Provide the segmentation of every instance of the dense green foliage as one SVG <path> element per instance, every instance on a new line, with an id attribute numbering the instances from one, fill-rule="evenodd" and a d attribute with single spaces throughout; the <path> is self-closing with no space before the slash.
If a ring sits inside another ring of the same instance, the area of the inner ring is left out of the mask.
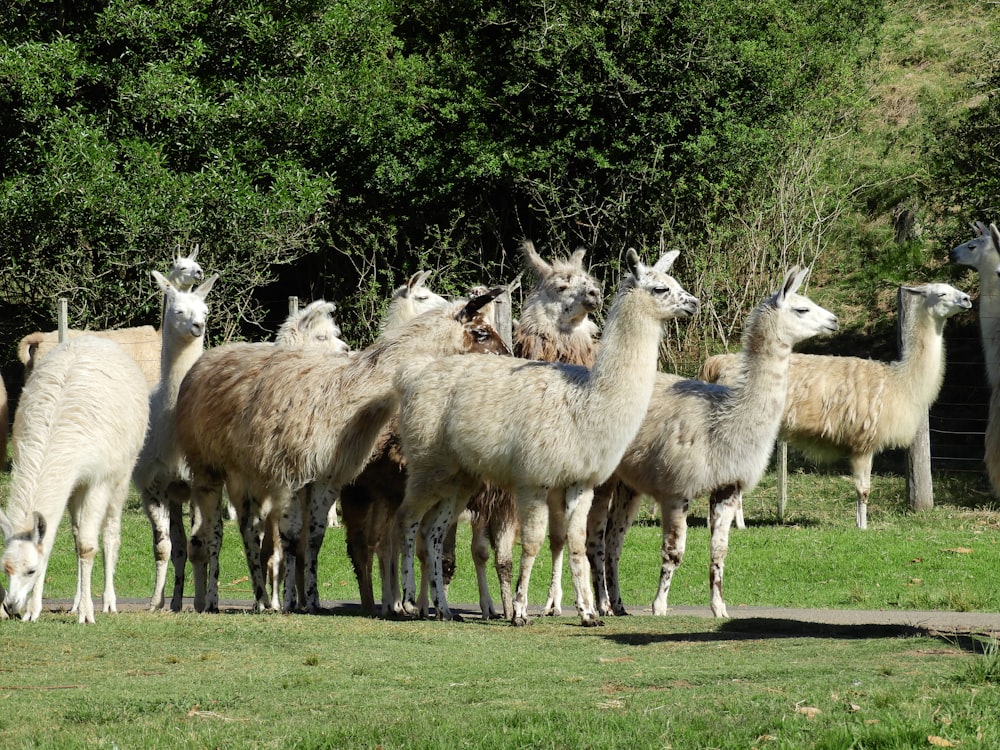
<path id="1" fill-rule="evenodd" d="M 770 0 L 755 2 L 673 0 L 655 4 L 585 0 L 465 3 L 458 10 L 430 2 L 394 0 L 175 0 L 168 2 L 8 3 L 0 43 L 0 241 L 4 249 L 0 293 L 8 341 L 38 326 L 51 327 L 56 297 L 70 297 L 71 325 L 102 327 L 154 321 L 156 307 L 147 269 L 166 265 L 173 249 L 201 243 L 206 267 L 223 273 L 216 338 L 264 335 L 257 325 L 285 309 L 279 295 L 324 296 L 341 301 L 345 327 L 356 344 L 369 338 L 387 292 L 417 266 L 438 268 L 440 284 L 452 293 L 472 282 L 510 280 L 521 264 L 507 255 L 525 235 L 556 251 L 586 244 L 596 263 L 615 263 L 625 246 L 704 245 L 711 226 L 717 229 L 715 252 L 725 254 L 741 206 L 767 202 L 770 172 L 808 141 L 809 124 L 838 111 L 838 86 L 866 60 L 881 16 L 882 0 Z M 795 247 L 761 263 L 767 277 L 788 251 L 797 256 L 809 248 Z M 713 265 L 712 253 L 700 252 L 688 262 L 701 271 Z"/>

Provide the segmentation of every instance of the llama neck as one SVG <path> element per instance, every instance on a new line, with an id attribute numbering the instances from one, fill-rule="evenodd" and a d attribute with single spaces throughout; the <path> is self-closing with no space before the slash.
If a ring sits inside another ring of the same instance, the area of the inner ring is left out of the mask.
<path id="1" fill-rule="evenodd" d="M 587 381 L 580 424 L 591 422 L 594 438 L 607 439 L 610 453 L 617 440 L 621 442 L 623 450 L 635 435 L 648 407 L 656 374 L 660 343 L 663 335 L 663 328 L 653 309 L 655 303 L 644 293 L 634 289 L 622 293 L 609 313 L 597 357 Z"/>
<path id="2" fill-rule="evenodd" d="M 996 388 L 1000 382 L 1000 276 L 994 272 L 980 274 L 979 317 L 982 346 L 985 357 L 988 379 L 992 388 Z"/>
<path id="3" fill-rule="evenodd" d="M 777 322 L 770 309 L 761 309 L 755 319 L 748 325 L 743 344 L 743 358 L 745 377 L 732 391 L 734 396 L 729 409 L 720 411 L 716 423 L 724 422 L 726 427 L 719 435 L 739 435 L 742 441 L 749 430 L 761 436 L 763 440 L 769 443 L 777 433 L 787 397 L 788 375 L 792 349 L 791 344 L 781 338 L 775 328 Z"/>
<path id="4" fill-rule="evenodd" d="M 161 388 L 165 387 L 172 396 L 172 400 L 176 400 L 177 393 L 181 382 L 189 370 L 202 354 L 204 347 L 204 337 L 191 338 L 186 336 L 183 341 L 171 337 L 168 332 L 161 332 L 162 340 L 160 370 L 160 378 Z"/>
<path id="5" fill-rule="evenodd" d="M 903 357 L 893 365 L 892 369 L 900 385 L 899 391 L 908 393 L 912 402 L 929 405 L 936 397 L 943 381 L 944 371 L 944 351 L 943 336 L 944 320 L 932 317 L 923 309 L 919 309 L 911 329 L 907 332 Z"/>

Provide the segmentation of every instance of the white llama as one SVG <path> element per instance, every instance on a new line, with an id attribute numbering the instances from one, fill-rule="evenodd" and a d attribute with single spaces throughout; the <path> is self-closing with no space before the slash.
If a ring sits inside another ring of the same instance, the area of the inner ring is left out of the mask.
<path id="1" fill-rule="evenodd" d="M 908 345 L 902 359 L 890 363 L 845 356 L 792 354 L 787 396 L 779 437 L 814 460 L 828 462 L 847 456 L 849 460 L 857 496 L 856 523 L 859 529 L 867 529 L 867 508 L 871 485 L 870 478 L 874 455 L 888 449 L 908 447 L 913 441 L 920 424 L 940 391 L 945 370 L 944 327 L 947 318 L 972 307 L 969 296 L 947 284 L 934 283 L 913 287 L 902 287 L 905 292 L 922 298 L 902 336 Z M 705 378 L 731 384 L 737 378 L 738 366 L 732 355 L 718 355 L 708 359 L 702 369 Z"/>
<path id="2" fill-rule="evenodd" d="M 160 355 L 161 343 L 159 331 L 152 326 L 143 326 L 95 331 L 74 329 L 67 330 L 67 339 L 86 335 L 111 339 L 122 345 L 140 366 L 150 390 L 156 387 L 160 376 Z M 40 359 L 59 343 L 59 331 L 32 332 L 22 338 L 18 346 L 18 356 L 24 367 L 24 378 L 27 379 Z M 198 251 L 197 246 L 190 256 L 185 257 L 175 252 L 172 266 L 167 275 L 168 279 L 175 288 L 185 291 L 202 278 L 203 272 L 195 260 Z"/>
<path id="3" fill-rule="evenodd" d="M 187 535 L 184 530 L 183 507 L 189 495 L 189 472 L 174 438 L 174 415 L 179 387 L 184 376 L 203 351 L 208 313 L 206 298 L 218 277 L 214 275 L 192 291 L 179 291 L 160 273 L 153 271 L 152 275 L 165 299 L 161 327 L 160 381 L 150 395 L 150 426 L 132 476 L 152 528 L 155 575 L 154 588 L 150 603 L 151 610 L 162 609 L 164 602 L 168 562 L 173 563 L 174 581 L 170 607 L 174 611 L 181 610 L 187 551 Z"/>
<path id="4" fill-rule="evenodd" d="M 710 583 L 712 612 L 718 617 L 727 616 L 722 594 L 723 569 L 737 492 L 752 490 L 765 471 L 777 435 L 787 390 L 789 360 L 793 345 L 809 337 L 837 330 L 837 317 L 797 292 L 809 271 L 793 267 L 786 275 L 777 292 L 762 302 L 750 315 L 745 326 L 739 383 L 726 387 L 659 373 L 646 417 L 617 468 L 617 476 L 636 493 L 654 497 L 661 510 L 663 540 L 660 585 L 653 607 L 654 614 L 665 614 L 671 579 L 685 552 L 687 504 L 695 498 L 710 493 L 711 545 Z M 599 592 L 612 611 L 621 605 L 619 591 Z M 603 561 L 613 572 L 608 576 L 613 589 L 617 589 L 617 559 L 613 555 Z"/>
<path id="5" fill-rule="evenodd" d="M 491 296 L 427 312 L 396 331 L 387 332 L 369 348 L 349 357 L 337 357 L 307 349 L 231 344 L 206 353 L 188 372 L 178 396 L 177 434 L 192 471 L 192 502 L 199 508 L 200 520 L 192 531 L 189 552 L 195 576 L 195 610 L 217 610 L 219 593 L 207 575 L 207 564 L 218 542 L 210 534 L 224 480 L 232 497 L 243 493 L 250 499 L 267 497 L 282 505 L 281 534 L 285 564 L 284 610 L 292 608 L 302 519 L 299 506 L 291 500 L 297 489 L 312 484 L 314 493 L 333 500 L 342 486 L 355 478 L 370 457 L 374 443 L 399 405 L 391 383 L 392 373 L 406 361 L 467 351 L 505 351 L 505 347 L 493 330 L 477 320 L 477 311 L 503 288 L 494 290 Z M 316 579 L 316 557 L 324 535 L 329 504 L 311 514 L 304 572 L 305 590 L 302 605 L 313 612 L 320 607 Z M 257 609 L 268 608 L 257 530 L 243 535 Z"/>
<path id="6" fill-rule="evenodd" d="M 13 467 L 5 527 L 6 551 L 1 562 L 10 582 L 4 607 L 10 614 L 21 614 L 24 620 L 37 620 L 42 609 L 42 596 L 47 564 L 61 516 L 67 507 L 71 516 L 78 559 L 78 579 L 74 607 L 80 623 L 94 623 L 94 606 L 91 597 L 91 575 L 100 534 L 103 538 L 104 582 L 103 611 L 117 612 L 114 575 L 120 542 L 121 513 L 127 496 L 131 472 L 146 432 L 148 412 L 148 386 L 137 364 L 120 345 L 94 337 L 80 337 L 59 345 L 40 363 L 23 389 L 15 417 L 13 433 Z"/>
<path id="7" fill-rule="evenodd" d="M 522 530 L 521 568 L 513 605 L 513 625 L 527 624 L 527 589 L 532 566 L 543 540 L 548 517 L 547 495 L 551 488 L 564 488 L 568 539 L 577 609 L 583 625 L 600 625 L 593 601 L 584 546 L 587 516 L 595 486 L 608 479 L 641 422 L 651 394 L 664 322 L 694 314 L 698 302 L 667 274 L 678 253 L 667 253 L 652 268 L 642 264 L 633 249 L 628 254 L 632 273 L 625 278 L 608 317 L 600 352 L 592 369 L 562 364 L 501 357 L 446 357 L 425 365 L 415 361 L 397 373 L 396 385 L 400 398 L 400 434 L 408 471 L 406 497 L 400 511 L 406 541 L 402 572 L 404 578 L 403 609 L 416 615 L 414 560 L 416 536 L 425 514 L 438 507 L 424 529 L 424 542 L 432 561 L 433 601 L 440 619 L 451 619 L 443 584 L 440 546 L 453 517 L 485 480 L 512 493 L 517 500 Z M 497 423 L 483 425 L 484 413 Z"/>
<path id="8" fill-rule="evenodd" d="M 986 225 L 980 221 L 970 225 L 977 235 L 974 239 L 953 248 L 950 253 L 951 262 L 975 268 L 978 272 L 980 284 L 979 307 L 980 330 L 990 394 L 985 440 L 984 462 L 995 494 L 1000 495 L 1000 398 L 997 394 L 1000 389 L 1000 231 L 995 224 Z"/>

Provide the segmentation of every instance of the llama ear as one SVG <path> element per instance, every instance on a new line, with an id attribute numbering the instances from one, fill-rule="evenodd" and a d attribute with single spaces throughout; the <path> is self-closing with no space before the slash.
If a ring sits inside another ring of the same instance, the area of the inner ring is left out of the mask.
<path id="1" fill-rule="evenodd" d="M 583 260 L 586 254 L 586 248 L 580 247 L 572 253 L 568 261 L 573 264 L 579 268 L 583 268 Z"/>
<path id="2" fill-rule="evenodd" d="M 164 294 L 168 294 L 171 291 L 176 291 L 172 284 L 158 271 L 152 269 L 151 273 L 153 277 L 160 289 Z"/>
<path id="3" fill-rule="evenodd" d="M 219 279 L 219 274 L 217 273 L 211 276 L 207 279 L 199 286 L 194 291 L 195 294 L 204 300 L 211 290 L 215 282 Z"/>
<path id="4" fill-rule="evenodd" d="M 808 275 L 810 269 L 794 266 L 787 270 L 784 277 L 779 295 L 780 299 L 784 300 L 788 296 L 797 292 Z"/>
<path id="5" fill-rule="evenodd" d="M 195 245 L 195 246 L 192 252 L 188 257 L 188 260 L 195 261 L 197 257 L 198 253 L 200 249 L 200 243 Z"/>
<path id="6" fill-rule="evenodd" d="M 992 239 L 994 246 L 998 249 L 1000 249 L 1000 231 L 995 223 L 990 223 L 989 229 Z"/>
<path id="7" fill-rule="evenodd" d="M 630 247 L 626 252 L 626 257 L 632 273 L 637 277 L 642 273 L 643 265 L 636 250 Z"/>
<path id="8" fill-rule="evenodd" d="M 457 320 L 464 322 L 472 319 L 480 309 L 491 302 L 506 291 L 506 286 L 492 287 L 489 291 L 468 301 L 456 317 Z"/>
<path id="9" fill-rule="evenodd" d="M 407 282 L 406 287 L 408 293 L 418 286 L 424 286 L 433 272 L 429 270 L 421 270 L 411 275 Z"/>
<path id="10" fill-rule="evenodd" d="M 534 244 L 531 240 L 525 239 L 521 244 L 522 251 L 526 258 L 542 279 L 552 274 L 552 266 L 544 260 L 536 251 Z"/>
<path id="11" fill-rule="evenodd" d="M 657 261 L 652 268 L 655 270 L 664 273 L 668 272 L 673 266 L 680 253 L 679 249 L 666 252 Z"/>
<path id="12" fill-rule="evenodd" d="M 34 514 L 34 526 L 31 533 L 32 534 L 31 539 L 32 543 L 37 546 L 41 545 L 43 540 L 44 540 L 47 527 L 46 521 L 42 514 L 36 511 Z"/>

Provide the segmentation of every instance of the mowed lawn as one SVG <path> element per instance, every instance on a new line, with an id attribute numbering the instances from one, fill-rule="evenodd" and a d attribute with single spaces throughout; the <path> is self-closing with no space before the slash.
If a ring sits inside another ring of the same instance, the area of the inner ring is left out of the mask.
<path id="1" fill-rule="evenodd" d="M 311 747 L 430 748 L 443 747 L 884 748 L 1000 746 L 1000 662 L 993 639 L 877 627 L 831 628 L 749 619 L 722 621 L 684 616 L 608 618 L 603 628 L 579 628 L 566 575 L 564 617 L 540 619 L 522 630 L 470 616 L 465 622 L 401 621 L 361 618 L 353 607 L 325 615 L 148 613 L 143 605 L 83 628 L 64 612 L 45 612 L 38 623 L 0 622 L 0 747 Z M 911 515 L 903 506 L 901 478 L 876 474 L 867 532 L 855 530 L 852 486 L 835 472 L 796 471 L 789 480 L 790 500 L 785 524 L 776 524 L 772 476 L 745 501 L 749 528 L 731 532 L 725 591 L 730 610 L 741 605 L 970 611 L 1000 611 L 996 580 L 1000 519 L 979 476 L 936 476 L 934 512 Z M 628 535 L 622 567 L 625 600 L 641 612 L 650 606 L 658 578 L 660 534 L 657 519 L 647 511 Z M 149 524 L 133 499 L 126 514 L 117 583 L 118 597 L 145 601 L 151 592 L 153 569 Z M 674 579 L 670 604 L 708 606 L 708 540 L 704 501 L 693 505 L 687 557 Z M 321 597 L 328 601 L 357 601 L 357 587 L 345 554 L 342 529 L 330 529 L 320 560 Z M 68 523 L 62 523 L 46 584 L 46 599 L 72 599 L 76 568 Z M 227 524 L 221 568 L 222 597 L 246 601 L 250 593 L 236 526 Z M 460 529 L 458 572 L 450 590 L 451 602 L 468 606 L 478 600 L 468 554 L 469 528 Z M 532 604 L 543 603 L 549 575 L 545 552 L 533 576 Z"/>

